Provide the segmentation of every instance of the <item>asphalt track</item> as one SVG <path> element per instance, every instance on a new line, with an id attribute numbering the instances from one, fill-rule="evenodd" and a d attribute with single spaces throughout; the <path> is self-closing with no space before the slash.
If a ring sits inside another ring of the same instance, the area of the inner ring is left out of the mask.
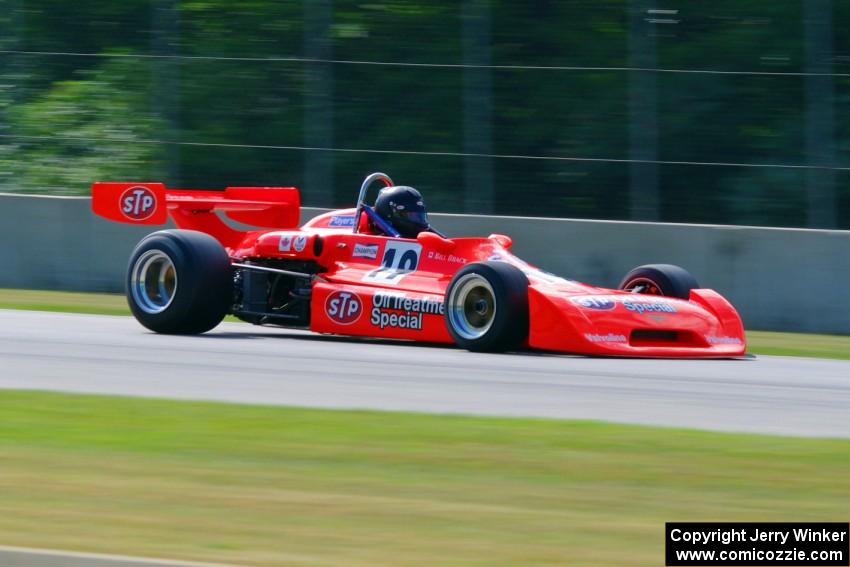
<path id="1" fill-rule="evenodd" d="M 237 567 L 232 565 L 217 564 L 131 557 L 124 556 L 50 550 L 4 546 L 0 546 L 0 566 L 5 567 Z"/>
<path id="2" fill-rule="evenodd" d="M 0 388 L 30 389 L 332 408 L 355 408 L 461 414 L 586 419 L 727 431 L 739 431 L 806 436 L 850 437 L 850 362 L 767 356 L 746 360 L 655 360 L 591 358 L 545 354 L 478 354 L 448 347 L 323 336 L 305 332 L 227 323 L 206 335 L 191 337 L 160 336 L 146 331 L 131 318 L 0 310 Z"/>

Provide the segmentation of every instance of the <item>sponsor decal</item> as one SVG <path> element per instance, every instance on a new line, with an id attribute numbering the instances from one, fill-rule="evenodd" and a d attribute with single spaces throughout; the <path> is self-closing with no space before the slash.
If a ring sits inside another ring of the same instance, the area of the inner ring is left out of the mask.
<path id="1" fill-rule="evenodd" d="M 333 321 L 341 325 L 349 325 L 357 321 L 361 316 L 363 309 L 363 304 L 360 298 L 356 293 L 347 291 L 337 290 L 329 294 L 325 302 L 325 311 L 328 317 Z"/>
<path id="2" fill-rule="evenodd" d="M 296 252 L 302 252 L 305 248 L 307 240 L 307 235 L 301 235 L 294 238 L 293 243 L 293 247 Z"/>
<path id="3" fill-rule="evenodd" d="M 417 269 L 421 253 L 422 247 L 417 243 L 389 240 L 385 246 L 380 267 L 367 273 L 362 281 L 396 284 L 407 274 L 413 272 Z"/>
<path id="4" fill-rule="evenodd" d="M 585 337 L 588 341 L 593 342 L 620 343 L 626 343 L 626 336 L 619 334 L 609 333 L 605 335 L 595 334 L 589 333 L 585 333 Z"/>
<path id="5" fill-rule="evenodd" d="M 742 339 L 735 337 L 717 336 L 709 335 L 704 335 L 707 342 L 713 345 L 718 344 L 733 344 L 738 345 L 742 344 Z"/>
<path id="6" fill-rule="evenodd" d="M 446 255 L 435 251 L 428 251 L 428 258 L 446 262 L 461 264 L 467 264 L 467 259 L 453 255 L 453 254 Z"/>
<path id="7" fill-rule="evenodd" d="M 588 309 L 599 310 L 611 310 L 615 308 L 616 304 L 611 298 L 588 296 L 586 297 L 579 297 L 571 298 L 571 301 L 575 304 Z"/>
<path id="8" fill-rule="evenodd" d="M 663 301 L 655 301 L 623 300 L 622 303 L 625 308 L 630 311 L 637 312 L 638 314 L 651 313 L 676 313 L 677 310 L 671 303 Z"/>
<path id="9" fill-rule="evenodd" d="M 583 308 L 597 310 L 611 310 L 615 308 L 617 303 L 621 303 L 629 311 L 635 312 L 639 314 L 646 314 L 655 320 L 664 320 L 664 314 L 677 313 L 677 309 L 671 302 L 654 298 L 636 299 L 617 297 L 612 296 L 608 297 L 604 296 L 584 296 L 569 298 L 573 303 Z"/>
<path id="10" fill-rule="evenodd" d="M 291 250 L 292 242 L 292 235 L 282 235 L 280 238 L 279 247 L 279 251 L 284 252 L 288 252 Z"/>
<path id="11" fill-rule="evenodd" d="M 122 194 L 119 201 L 122 213 L 128 218 L 135 221 L 142 221 L 152 216 L 156 210 L 156 197 L 154 192 L 147 188 L 142 186 L 136 186 L 127 189 Z"/>
<path id="12" fill-rule="evenodd" d="M 370 323 L 383 330 L 388 327 L 401 329 L 418 330 L 422 329 L 424 315 L 444 315 L 443 299 L 438 296 L 429 296 L 411 297 L 404 293 L 378 291 L 372 298 L 372 309 L 370 315 Z"/>
<path id="13" fill-rule="evenodd" d="M 354 216 L 346 215 L 336 215 L 332 216 L 328 224 L 329 227 L 349 227 L 349 228 L 354 226 Z"/>
<path id="14" fill-rule="evenodd" d="M 378 244 L 355 244 L 352 253 L 352 257 L 359 258 L 376 259 L 378 254 L 379 246 Z"/>
<path id="15" fill-rule="evenodd" d="M 505 261 L 504 257 L 499 254 L 491 254 L 487 259 L 487 261 Z"/>

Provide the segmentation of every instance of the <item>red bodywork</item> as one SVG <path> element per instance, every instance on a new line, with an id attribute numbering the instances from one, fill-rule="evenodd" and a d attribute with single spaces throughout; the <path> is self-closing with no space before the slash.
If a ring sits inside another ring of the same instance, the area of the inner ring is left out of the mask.
<path id="1" fill-rule="evenodd" d="M 300 198 L 296 188 L 227 188 L 224 192 L 168 189 L 158 183 L 96 183 L 93 187 L 93 209 L 98 215 L 116 221 L 137 224 L 164 224 L 168 215 L 179 228 L 202 231 L 217 238 L 236 262 L 263 259 L 315 261 L 325 269 L 312 283 L 309 329 L 320 333 L 452 343 L 444 321 L 443 297 L 454 274 L 467 263 L 491 260 L 508 262 L 521 269 L 528 277 L 530 328 L 526 346 L 537 349 L 595 355 L 653 357 L 733 357 L 745 354 L 745 334 L 739 314 L 727 300 L 711 289 L 692 289 L 689 300 L 644 295 L 596 287 L 547 274 L 510 253 L 511 238 L 499 236 L 445 239 L 433 233 L 423 233 L 415 240 L 352 231 L 355 209 L 338 210 L 318 216 L 299 227 Z M 223 221 L 218 212 L 231 220 L 265 229 L 244 231 Z M 366 229 L 365 215 L 361 227 Z"/>

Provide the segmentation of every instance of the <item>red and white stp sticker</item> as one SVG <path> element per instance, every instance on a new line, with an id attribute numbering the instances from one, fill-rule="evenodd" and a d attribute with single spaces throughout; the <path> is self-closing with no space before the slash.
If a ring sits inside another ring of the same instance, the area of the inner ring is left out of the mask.
<path id="1" fill-rule="evenodd" d="M 122 213 L 128 218 L 135 221 L 142 221 L 151 217 L 156 210 L 157 203 L 155 193 L 151 190 L 142 186 L 135 186 L 127 189 L 122 194 L 119 201 Z"/>
<path id="2" fill-rule="evenodd" d="M 337 290 L 329 294 L 325 303 L 325 310 L 328 317 L 333 321 L 342 325 L 348 325 L 357 321 L 360 317 L 363 311 L 363 303 L 356 293 L 347 291 Z"/>

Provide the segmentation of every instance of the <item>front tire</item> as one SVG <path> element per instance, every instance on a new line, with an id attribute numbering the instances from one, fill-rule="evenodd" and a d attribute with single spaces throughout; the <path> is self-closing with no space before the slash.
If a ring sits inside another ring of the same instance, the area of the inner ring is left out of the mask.
<path id="1" fill-rule="evenodd" d="M 621 290 L 650 295 L 658 295 L 688 300 L 690 296 L 690 290 L 700 288 L 697 280 L 687 271 L 679 266 L 667 264 L 646 265 L 635 268 L 626 274 L 619 286 Z"/>
<path id="2" fill-rule="evenodd" d="M 131 311 L 141 324 L 154 332 L 168 334 L 199 334 L 210 330 L 219 324 L 229 310 L 232 302 L 233 288 L 232 270 L 227 253 L 218 241 L 208 234 L 187 230 L 167 230 L 153 233 L 139 242 L 130 257 L 126 280 L 126 294 Z"/>
<path id="3" fill-rule="evenodd" d="M 457 345 L 472 351 L 495 352 L 510 350 L 519 346 L 527 339 L 529 331 L 528 279 L 520 269 L 503 262 L 481 262 L 467 265 L 456 273 L 448 287 L 444 302 L 446 327 Z"/>

